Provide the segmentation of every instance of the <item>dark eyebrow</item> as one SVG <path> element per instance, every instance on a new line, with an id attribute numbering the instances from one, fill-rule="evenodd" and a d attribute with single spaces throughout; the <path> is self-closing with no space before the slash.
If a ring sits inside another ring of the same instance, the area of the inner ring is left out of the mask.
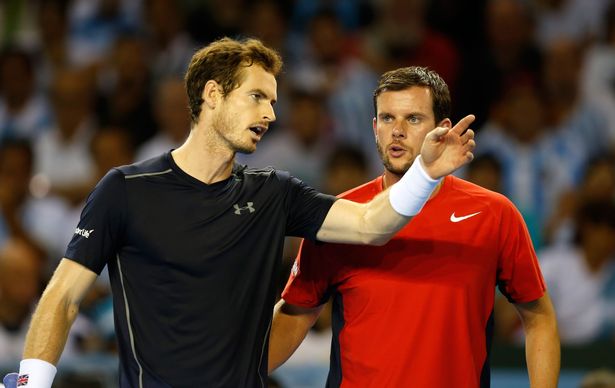
<path id="1" fill-rule="evenodd" d="M 271 104 L 273 105 L 278 101 L 270 97 L 266 92 L 265 93 L 262 89 L 256 88 L 257 89 L 253 89 L 248 92 L 249 94 L 256 93 L 263 95 L 266 98 L 271 100 Z"/>
<path id="2" fill-rule="evenodd" d="M 424 118 L 428 116 L 420 112 L 412 112 L 407 115 L 406 114 L 406 119 L 413 117 Z"/>

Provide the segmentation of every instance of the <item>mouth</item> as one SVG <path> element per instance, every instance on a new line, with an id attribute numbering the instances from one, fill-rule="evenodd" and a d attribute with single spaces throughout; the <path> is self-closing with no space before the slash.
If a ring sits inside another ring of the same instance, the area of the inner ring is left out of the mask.
<path id="1" fill-rule="evenodd" d="M 401 146 L 397 144 L 393 144 L 388 147 L 388 151 L 389 155 L 395 158 L 401 157 L 402 156 L 406 153 L 406 149 Z"/>
<path id="2" fill-rule="evenodd" d="M 268 129 L 269 128 L 265 125 L 259 124 L 251 126 L 248 129 L 254 133 L 258 136 L 262 136 Z"/>

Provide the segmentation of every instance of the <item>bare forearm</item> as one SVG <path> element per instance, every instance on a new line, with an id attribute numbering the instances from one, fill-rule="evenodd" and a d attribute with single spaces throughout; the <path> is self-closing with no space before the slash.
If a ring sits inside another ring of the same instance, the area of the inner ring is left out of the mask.
<path id="1" fill-rule="evenodd" d="M 69 330 L 77 314 L 77 306 L 69 304 L 57 297 L 53 296 L 53 289 L 51 286 L 43 296 L 33 316 L 32 321 L 26 339 L 24 350 L 23 358 L 26 359 L 34 358 L 43 360 L 55 365 L 58 361 L 65 345 Z"/>
<path id="2" fill-rule="evenodd" d="M 341 199 L 333 205 L 317 235 L 318 240 L 327 242 L 340 243 L 382 245 L 389 241 L 412 217 L 403 216 L 395 211 L 392 207 L 389 200 L 389 190 L 381 193 L 365 204 L 356 203 Z"/>
<path id="3" fill-rule="evenodd" d="M 45 291 L 34 314 L 26 339 L 24 351 L 24 359 L 34 358 L 43 360 L 53 364 L 57 363 L 64 347 L 71 326 L 77 315 L 79 304 L 97 276 L 94 272 L 71 260 L 65 258 L 60 261 L 55 273 Z"/>
<path id="4" fill-rule="evenodd" d="M 527 364 L 530 381 L 530 386 L 533 388 L 543 387 L 548 388 L 556 388 L 560 369 L 560 344 L 556 326 L 555 324 L 546 322 L 541 326 L 533 328 L 526 333 L 526 354 Z"/>
<path id="5" fill-rule="evenodd" d="M 555 311 L 547 292 L 542 297 L 535 301 L 516 305 L 523 324 L 526 337 L 526 356 L 531 388 L 556 388 L 560 369 L 560 344 Z"/>
<path id="6" fill-rule="evenodd" d="M 297 349 L 316 320 L 322 308 L 310 309 L 304 309 L 302 313 L 291 314 L 283 308 L 284 304 L 282 300 L 275 308 L 271 331 L 269 344 L 268 371 L 270 373 L 287 361 L 290 357 Z"/>

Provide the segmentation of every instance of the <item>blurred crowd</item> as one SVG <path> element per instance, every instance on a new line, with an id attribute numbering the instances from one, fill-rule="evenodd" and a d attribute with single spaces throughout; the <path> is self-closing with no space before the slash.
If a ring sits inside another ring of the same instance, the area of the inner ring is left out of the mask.
<path id="1" fill-rule="evenodd" d="M 469 2 L 450 0 L 179 0 L 3 0 L 0 4 L 0 350 L 0 364 L 17 365 L 30 312 L 75 230 L 82 205 L 93 186 L 112 167 L 142 160 L 179 146 L 189 133 L 189 115 L 182 77 L 192 53 L 207 42 L 225 36 L 258 38 L 281 52 L 286 64 L 278 83 L 277 120 L 254 155 L 238 155 L 239 162 L 255 166 L 271 165 L 289 172 L 324 192 L 338 194 L 383 173 L 372 130 L 373 94 L 379 75 L 398 66 L 425 65 L 439 72 L 452 90 L 454 121 L 470 113 L 476 114 L 477 147 L 475 161 L 459 175 L 509 197 L 521 211 L 534 242 L 557 313 L 563 344 L 584 344 L 615 339 L 615 0 L 477 0 Z M 64 357 L 77 357 L 89 352 L 114 352 L 108 285 L 104 274 L 83 304 L 80 324 L 75 325 Z M 514 314 L 498 305 L 495 330 L 501 341 L 518 342 L 518 322 Z"/>

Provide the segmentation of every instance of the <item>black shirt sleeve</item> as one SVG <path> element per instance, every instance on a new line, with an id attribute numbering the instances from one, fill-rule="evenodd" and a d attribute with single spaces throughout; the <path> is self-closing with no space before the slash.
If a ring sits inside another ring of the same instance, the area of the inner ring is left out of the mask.
<path id="1" fill-rule="evenodd" d="M 310 187 L 298 179 L 282 172 L 288 179 L 289 189 L 286 202 L 289 216 L 287 220 L 286 230 L 286 234 L 290 236 L 304 237 L 316 242 L 316 235 L 322 225 L 329 210 L 335 201 L 337 197 L 321 193 Z"/>
<path id="2" fill-rule="evenodd" d="M 107 263 L 119 250 L 121 238 L 124 228 L 126 206 L 125 183 L 124 175 L 118 169 L 113 169 L 102 178 L 88 197 L 78 225 L 65 253 L 65 257 L 77 262 L 99 274 Z"/>

